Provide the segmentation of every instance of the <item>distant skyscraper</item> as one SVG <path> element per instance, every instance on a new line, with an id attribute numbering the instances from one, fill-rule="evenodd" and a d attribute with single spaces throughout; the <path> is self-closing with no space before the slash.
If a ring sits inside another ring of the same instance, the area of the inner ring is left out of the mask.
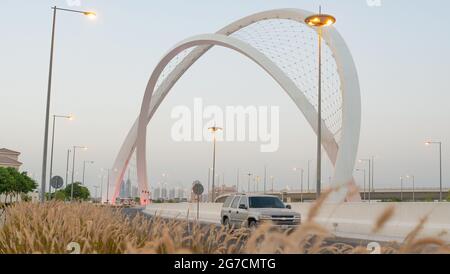
<path id="1" fill-rule="evenodd" d="M 185 195 L 185 191 L 184 188 L 180 187 L 179 187 L 177 191 L 178 192 L 177 194 L 177 198 L 182 199 L 186 197 Z"/>
<path id="2" fill-rule="evenodd" d="M 169 191 L 169 197 L 167 198 L 171 199 L 175 199 L 176 197 L 176 190 L 175 188 L 171 188 Z"/>
<path id="3" fill-rule="evenodd" d="M 132 186 L 131 194 L 132 198 L 140 197 L 139 196 L 139 192 L 138 187 Z"/>
<path id="4" fill-rule="evenodd" d="M 132 192 L 132 183 L 129 177 L 127 181 L 126 180 L 125 189 L 125 197 L 128 198 L 132 198 L 130 197 L 134 196 Z"/>
<path id="5" fill-rule="evenodd" d="M 159 200 L 161 197 L 161 188 L 159 185 L 158 187 L 154 189 L 153 194 L 153 199 L 155 200 Z"/>
<path id="6" fill-rule="evenodd" d="M 167 199 L 168 197 L 168 192 L 167 187 L 168 186 L 164 185 L 161 190 L 161 198 L 163 199 Z"/>
<path id="7" fill-rule="evenodd" d="M 122 182 L 119 195 L 120 198 L 127 198 L 126 192 L 126 188 L 124 180 L 122 180 Z"/>

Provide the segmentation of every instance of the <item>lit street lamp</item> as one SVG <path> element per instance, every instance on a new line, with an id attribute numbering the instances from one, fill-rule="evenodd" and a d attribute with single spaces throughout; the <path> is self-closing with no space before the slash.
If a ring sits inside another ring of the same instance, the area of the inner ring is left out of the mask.
<path id="1" fill-rule="evenodd" d="M 435 142 L 429 141 L 425 143 L 427 146 L 434 145 L 438 145 L 439 147 L 439 157 L 440 165 L 439 163 L 440 177 L 440 196 L 439 201 L 442 202 L 443 200 L 443 193 L 442 176 L 442 142 Z"/>
<path id="2" fill-rule="evenodd" d="M 222 128 L 214 126 L 215 127 L 211 127 L 208 129 L 212 132 L 213 136 L 213 164 L 212 183 L 212 202 L 214 202 L 215 196 L 215 173 L 216 169 L 215 165 L 216 161 L 216 132 L 223 130 Z"/>
<path id="3" fill-rule="evenodd" d="M 321 151 L 322 145 L 321 141 L 322 135 L 322 35 L 323 27 L 332 26 L 336 21 L 335 17 L 330 15 L 322 14 L 320 8 L 319 14 L 314 15 L 310 16 L 305 19 L 305 23 L 312 27 L 316 27 L 318 31 L 319 45 L 318 54 L 319 59 L 318 70 L 318 116 L 317 139 L 317 199 L 321 194 Z"/>
<path id="4" fill-rule="evenodd" d="M 58 115 L 53 115 L 53 120 L 52 137 L 51 148 L 50 167 L 50 174 L 49 178 L 51 182 L 51 180 L 53 175 L 53 162 L 54 148 L 55 134 L 56 118 L 62 118 L 70 120 L 73 120 L 73 116 L 69 115 L 68 116 Z M 51 195 L 51 190 L 52 188 L 50 182 L 49 184 L 49 192 Z"/>
<path id="5" fill-rule="evenodd" d="M 87 160 L 83 161 L 83 167 L 82 180 L 82 184 L 85 185 L 85 173 L 86 163 L 90 164 L 94 164 L 94 161 L 85 161 Z"/>
<path id="6" fill-rule="evenodd" d="M 89 11 L 82 11 L 66 9 L 59 8 L 55 6 L 52 7 L 53 11 L 53 17 L 52 30 L 51 41 L 50 60 L 48 81 L 47 96 L 46 104 L 45 127 L 44 135 L 43 154 L 42 174 L 41 187 L 41 202 L 45 202 L 46 176 L 47 163 L 48 137 L 49 125 L 50 113 L 51 95 L 52 83 L 53 65 L 55 37 L 56 21 L 56 15 L 58 10 L 63 11 L 76 13 L 80 13 L 91 18 L 95 17 L 96 13 Z"/>

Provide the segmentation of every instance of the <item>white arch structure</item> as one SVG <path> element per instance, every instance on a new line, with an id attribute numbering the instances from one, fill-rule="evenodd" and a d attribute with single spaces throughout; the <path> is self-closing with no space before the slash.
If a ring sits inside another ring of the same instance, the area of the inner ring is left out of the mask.
<path id="1" fill-rule="evenodd" d="M 318 113 L 299 88 L 279 67 L 264 54 L 249 44 L 231 36 L 230 35 L 245 27 L 257 22 L 270 19 L 284 19 L 296 21 L 303 24 L 306 17 L 311 16 L 311 12 L 295 9 L 282 9 L 263 12 L 246 17 L 231 24 L 214 34 L 208 34 L 192 37 L 183 41 L 177 45 L 165 55 L 156 67 L 151 76 L 146 89 L 139 116 L 133 125 L 124 142 L 114 163 L 112 178 L 115 188 L 110 201 L 114 204 L 119 194 L 125 171 L 133 154 L 136 150 L 137 172 L 140 195 L 142 205 L 149 204 L 149 198 L 146 153 L 147 126 L 160 105 L 173 86 L 190 67 L 213 46 L 219 46 L 231 49 L 251 59 L 270 75 L 292 99 L 303 114 L 313 130 L 317 133 L 317 125 Z M 354 193 L 352 187 L 354 186 L 353 172 L 359 141 L 361 118 L 361 100 L 359 82 L 354 62 L 349 50 L 340 34 L 331 26 L 325 30 L 323 38 L 325 42 L 331 50 L 336 63 L 342 91 L 342 120 L 341 139 L 338 143 L 328 127 L 323 122 L 322 135 L 323 147 L 335 168 L 333 184 L 344 186 L 338 194 L 335 199 L 351 201 L 356 201 L 360 199 L 359 195 L 348 196 L 348 193 Z M 194 48 L 164 79 L 156 89 L 157 83 L 163 71 L 173 58 L 184 50 Z"/>

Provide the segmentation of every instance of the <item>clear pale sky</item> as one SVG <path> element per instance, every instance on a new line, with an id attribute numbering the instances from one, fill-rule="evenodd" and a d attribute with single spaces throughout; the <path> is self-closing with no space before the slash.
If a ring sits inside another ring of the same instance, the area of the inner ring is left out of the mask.
<path id="1" fill-rule="evenodd" d="M 345 39 L 354 57 L 361 83 L 363 118 L 359 158 L 375 155 L 375 187 L 398 187 L 400 175 L 415 174 L 417 186 L 438 186 L 438 147 L 424 147 L 424 141 L 430 138 L 443 141 L 444 184 L 450 187 L 450 129 L 449 125 L 450 111 L 450 36 L 447 31 L 450 2 L 446 0 L 381 0 L 381 7 L 370 7 L 365 0 L 316 1 L 308 0 L 161 0 L 155 1 L 81 0 L 81 6 L 74 8 L 98 11 L 98 20 L 92 21 L 76 14 L 59 13 L 57 29 L 52 106 L 52 114 L 73 114 L 77 117 L 73 123 L 58 119 L 54 173 L 64 177 L 66 150 L 73 145 L 87 145 L 88 152 L 79 152 L 76 170 L 81 181 L 82 160 L 92 160 L 96 163 L 87 170 L 86 178 L 90 185 L 98 184 L 100 169 L 111 166 L 121 144 L 138 113 L 149 75 L 163 54 L 176 43 L 192 35 L 214 32 L 231 22 L 249 14 L 270 9 L 292 7 L 316 11 L 321 3 L 324 10 L 339 18 L 336 27 Z M 259 153 L 259 144 L 235 143 L 220 143 L 218 149 L 218 171 L 225 174 L 226 184 L 235 184 L 236 168 L 262 176 L 264 163 L 268 165 L 269 175 L 275 176 L 277 187 L 298 188 L 298 179 L 292 167 L 306 167 L 308 159 L 315 161 L 315 136 L 303 117 L 277 84 L 254 64 L 234 52 L 218 49 L 210 52 L 183 77 L 168 97 L 149 126 L 149 172 L 152 185 L 162 179 L 161 173 L 168 173 L 170 184 L 189 186 L 196 178 L 206 183 L 208 167 L 211 160 L 211 143 L 175 143 L 170 139 L 171 109 L 180 104 L 192 106 L 194 97 L 202 97 L 207 104 L 232 105 L 238 96 L 241 105 L 277 105 L 281 107 L 281 143 L 279 152 L 267 154 Z M 70 1 L 24 0 L 2 0 L 0 23 L 0 146 L 20 151 L 24 169 L 40 181 L 51 22 L 51 6 L 67 7 Z M 328 161 L 325 165 L 324 182 L 332 172 Z M 356 174 L 357 182 L 362 183 L 361 175 Z M 247 182 L 243 174 L 240 182 Z"/>

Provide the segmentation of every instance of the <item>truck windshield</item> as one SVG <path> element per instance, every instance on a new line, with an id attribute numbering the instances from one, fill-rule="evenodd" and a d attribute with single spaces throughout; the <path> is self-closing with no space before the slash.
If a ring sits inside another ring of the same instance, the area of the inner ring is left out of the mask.
<path id="1" fill-rule="evenodd" d="M 279 198 L 275 197 L 251 197 L 250 196 L 249 201 L 250 208 L 285 208 L 285 206 L 281 200 Z"/>

